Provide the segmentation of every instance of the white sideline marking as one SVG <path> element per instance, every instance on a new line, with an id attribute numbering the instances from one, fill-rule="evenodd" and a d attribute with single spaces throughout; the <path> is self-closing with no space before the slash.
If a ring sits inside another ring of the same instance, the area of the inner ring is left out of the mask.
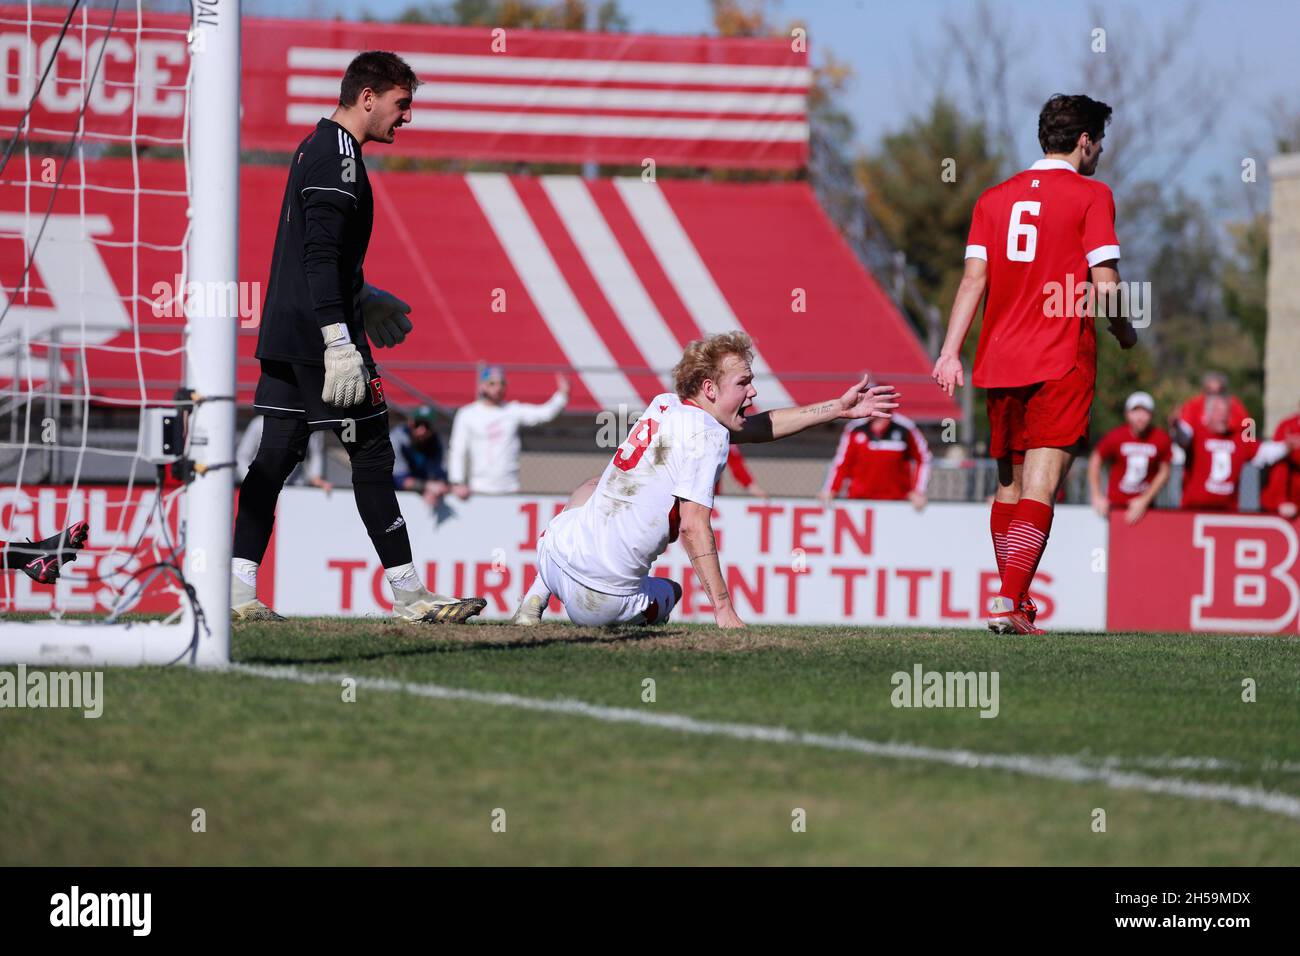
<path id="1" fill-rule="evenodd" d="M 1120 771 L 1111 766 L 1088 766 L 1077 757 L 981 753 L 962 749 L 946 749 L 906 743 L 872 741 L 843 734 L 833 735 L 790 730 L 782 727 L 709 721 L 676 714 L 657 714 L 629 708 L 602 706 L 568 698 L 545 699 L 360 676 L 306 672 L 297 668 L 231 664 L 230 670 L 255 676 L 307 684 L 336 684 L 351 678 L 359 688 L 402 693 L 433 699 L 466 701 L 494 706 L 585 717 L 604 722 L 641 725 L 685 733 L 852 752 L 877 757 L 921 761 L 971 769 L 994 769 L 1047 779 L 1075 783 L 1098 782 L 1114 789 L 1147 792 L 1236 805 L 1300 819 L 1300 797 L 1243 786 L 1157 777 Z M 1218 758 L 1185 758 L 1218 762 Z"/>

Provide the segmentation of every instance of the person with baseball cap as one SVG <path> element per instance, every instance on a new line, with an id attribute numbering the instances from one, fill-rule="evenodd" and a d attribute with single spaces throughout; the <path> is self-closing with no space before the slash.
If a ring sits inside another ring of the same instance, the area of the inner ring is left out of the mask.
<path id="1" fill-rule="evenodd" d="M 545 404 L 528 404 L 506 400 L 506 375 L 501 365 L 485 365 L 478 374 L 478 399 L 458 410 L 453 423 L 449 451 L 448 472 L 452 493 L 464 501 L 471 494 L 507 494 L 519 491 L 520 429 L 550 422 L 557 417 L 568 402 L 569 384 L 563 375 L 556 375 L 557 390 Z"/>
<path id="2" fill-rule="evenodd" d="M 432 509 L 437 509 L 451 488 L 443 462 L 444 454 L 442 441 L 435 429 L 436 411 L 431 405 L 422 405 L 411 414 L 410 421 L 393 429 L 390 436 L 395 452 L 394 482 L 398 490 L 408 490 L 418 492 Z"/>
<path id="3" fill-rule="evenodd" d="M 1133 525 L 1140 521 L 1171 475 L 1172 439 L 1165 430 L 1153 424 L 1155 404 L 1151 395 L 1144 391 L 1135 391 L 1124 401 L 1125 423 L 1110 431 L 1094 448 L 1089 458 L 1088 477 L 1093 509 L 1105 519 L 1113 508 L 1125 508 L 1127 524 Z M 1101 474 L 1103 463 L 1109 468 L 1108 488 L 1104 495 L 1101 488 Z"/>

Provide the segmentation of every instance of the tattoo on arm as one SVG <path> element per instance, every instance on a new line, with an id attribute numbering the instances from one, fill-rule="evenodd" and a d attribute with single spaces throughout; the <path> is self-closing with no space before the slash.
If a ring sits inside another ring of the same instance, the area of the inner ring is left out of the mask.
<path id="1" fill-rule="evenodd" d="M 717 600 L 700 563 L 704 558 L 717 555 L 717 550 L 691 555 L 692 565 L 712 605 L 717 606 Z M 719 596 L 729 602 L 729 594 L 724 584 Z"/>
<path id="2" fill-rule="evenodd" d="M 824 414 L 835 409 L 835 403 L 830 402 L 819 405 L 808 406 L 803 409 L 803 414 L 816 416 Z"/>

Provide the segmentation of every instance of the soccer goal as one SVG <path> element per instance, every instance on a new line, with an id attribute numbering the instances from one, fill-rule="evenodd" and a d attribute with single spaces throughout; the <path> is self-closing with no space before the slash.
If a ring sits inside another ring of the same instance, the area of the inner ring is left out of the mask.
<path id="1" fill-rule="evenodd" d="M 229 588 L 232 515 L 238 275 L 240 0 L 193 0 L 190 15 L 146 12 L 139 0 L 67 0 L 67 5 L 0 4 L 0 444 L 0 537 L 6 544 L 45 540 L 82 519 L 89 523 L 88 540 L 51 585 L 17 570 L 0 571 L 0 663 L 129 665 L 179 663 L 219 667 L 229 660 Z"/>

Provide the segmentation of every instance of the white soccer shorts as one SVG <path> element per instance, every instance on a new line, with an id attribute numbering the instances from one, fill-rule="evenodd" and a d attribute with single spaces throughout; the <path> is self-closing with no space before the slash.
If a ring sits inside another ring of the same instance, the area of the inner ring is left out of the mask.
<path id="1" fill-rule="evenodd" d="M 636 594 L 617 595 L 594 591 L 571 577 L 550 557 L 544 536 L 539 543 L 538 554 L 539 575 L 548 588 L 562 603 L 571 621 L 581 626 L 603 626 L 628 623 L 648 624 L 666 622 L 676 603 L 676 593 L 671 583 L 665 578 L 649 576 L 642 579 L 640 589 Z"/>

